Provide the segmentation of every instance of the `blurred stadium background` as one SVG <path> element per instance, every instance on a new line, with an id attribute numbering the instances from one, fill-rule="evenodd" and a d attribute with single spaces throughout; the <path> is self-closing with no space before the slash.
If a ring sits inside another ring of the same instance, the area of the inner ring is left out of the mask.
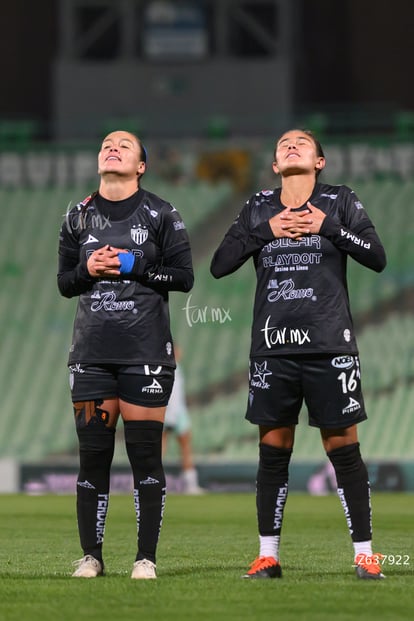
<path id="1" fill-rule="evenodd" d="M 247 370 L 254 276 L 250 263 L 230 278 L 215 282 L 209 273 L 210 256 L 238 211 L 251 192 L 278 184 L 271 171 L 273 142 L 283 129 L 303 125 L 317 132 L 327 153 L 326 181 L 348 184 L 357 192 L 382 237 L 388 256 L 388 268 L 380 276 L 349 262 L 350 295 L 359 341 L 369 419 L 359 430 L 373 485 L 382 490 L 414 490 L 414 435 L 411 422 L 414 405 L 414 219 L 414 96 L 407 80 L 409 43 L 414 23 L 414 8 L 399 0 L 393 3 L 320 0 L 317 6 L 303 0 L 202 0 L 198 2 L 146 0 L 48 0 L 29 7 L 21 0 L 5 7 L 2 59 L 10 59 L 2 69 L 3 95 L 0 105 L 0 262 L 1 288 L 0 321 L 2 420 L 0 439 L 0 470 L 3 490 L 23 489 L 33 480 L 54 492 L 65 488 L 59 476 L 74 471 L 76 447 L 67 377 L 66 361 L 76 301 L 61 299 L 56 288 L 57 237 L 66 209 L 96 188 L 96 153 L 103 134 L 113 129 L 129 129 L 141 135 L 149 152 L 149 166 L 143 186 L 172 202 L 184 217 L 192 241 L 196 281 L 191 294 L 171 294 L 172 333 L 183 350 L 183 365 L 193 427 L 193 444 L 202 483 L 241 486 L 254 475 L 257 450 L 256 429 L 244 420 Z M 303 422 L 299 427 L 293 462 L 293 487 L 305 489 L 307 477 L 325 462 L 318 434 Z M 173 473 L 179 457 L 171 440 L 166 463 Z M 120 441 L 115 459 L 121 472 L 127 461 Z"/>

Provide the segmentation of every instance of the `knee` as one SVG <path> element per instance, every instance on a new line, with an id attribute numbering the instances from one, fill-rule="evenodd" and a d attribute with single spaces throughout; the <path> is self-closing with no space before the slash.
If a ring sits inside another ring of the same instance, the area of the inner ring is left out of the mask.
<path id="1" fill-rule="evenodd" d="M 261 443 L 259 445 L 259 467 L 258 480 L 264 480 L 269 477 L 272 481 L 275 476 L 282 475 L 287 478 L 290 459 L 293 450 L 289 449 L 280 448 Z"/>
<path id="2" fill-rule="evenodd" d="M 331 462 L 336 472 L 337 476 L 350 474 L 356 472 L 361 472 L 361 470 L 366 470 L 360 451 L 359 443 L 354 443 L 333 450 L 327 453 L 327 455 Z"/>
<path id="3" fill-rule="evenodd" d="M 126 450 L 130 461 L 135 463 L 139 463 L 141 467 L 145 466 L 148 468 L 157 467 L 161 461 L 162 439 L 163 423 L 156 421 L 125 421 L 124 425 Z"/>
<path id="4" fill-rule="evenodd" d="M 98 431 L 93 427 L 88 426 L 77 430 L 79 445 L 80 465 L 89 469 L 110 467 L 114 454 L 115 440 L 115 430 L 112 428 L 103 428 Z"/>

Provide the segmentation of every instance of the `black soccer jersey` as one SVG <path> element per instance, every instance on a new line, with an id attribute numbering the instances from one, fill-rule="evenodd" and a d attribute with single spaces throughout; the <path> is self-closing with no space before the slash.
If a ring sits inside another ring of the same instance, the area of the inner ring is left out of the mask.
<path id="1" fill-rule="evenodd" d="M 154 364 L 174 367 L 175 363 L 169 324 L 168 291 L 189 291 L 194 283 L 189 239 L 179 212 L 171 205 L 150 192 L 141 189 L 124 201 L 106 201 L 98 195 L 90 197 L 72 209 L 67 215 L 60 231 L 58 285 L 62 295 L 68 297 L 79 296 L 69 357 L 69 364 L 123 364 L 127 365 Z M 91 253 L 107 244 L 128 250 L 135 255 L 132 273 L 113 278 L 93 278 L 88 273 L 86 263 Z"/>
<path id="2" fill-rule="evenodd" d="M 211 273 L 218 278 L 235 271 L 251 256 L 254 261 L 257 279 L 252 330 L 251 357 L 315 353 L 357 353 L 346 282 L 346 264 L 348 255 L 373 270 L 380 271 L 385 267 L 385 252 L 372 223 L 358 198 L 350 188 L 317 183 L 309 201 L 326 214 L 319 234 L 304 235 L 301 240 L 274 237 L 268 220 L 285 209 L 280 200 L 281 189 L 259 192 L 249 199 L 214 255 L 211 266 Z M 304 204 L 299 210 L 306 209 Z"/>

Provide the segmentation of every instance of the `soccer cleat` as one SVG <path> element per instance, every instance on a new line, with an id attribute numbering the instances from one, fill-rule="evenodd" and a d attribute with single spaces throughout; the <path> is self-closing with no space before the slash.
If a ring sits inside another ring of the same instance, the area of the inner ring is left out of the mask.
<path id="1" fill-rule="evenodd" d="M 133 579 L 157 579 L 155 568 L 156 570 L 156 565 L 151 561 L 147 559 L 143 559 L 135 562 L 133 566 L 131 577 Z"/>
<path id="2" fill-rule="evenodd" d="M 103 568 L 102 563 L 95 558 L 91 555 L 87 555 L 82 558 L 73 562 L 73 565 L 77 567 L 71 577 L 89 578 L 93 578 L 98 576 L 103 575 Z"/>
<path id="3" fill-rule="evenodd" d="M 246 574 L 241 577 L 245 578 L 256 579 L 279 578 L 283 577 L 280 563 L 273 557 L 257 557 L 253 562 L 250 567 Z"/>
<path id="4" fill-rule="evenodd" d="M 362 554 L 358 554 L 355 558 L 354 566 L 356 570 L 357 577 L 361 579 L 371 579 L 376 580 L 385 578 L 385 575 L 381 571 L 381 559 L 385 557 L 381 554 L 377 553 L 372 555 Z"/>

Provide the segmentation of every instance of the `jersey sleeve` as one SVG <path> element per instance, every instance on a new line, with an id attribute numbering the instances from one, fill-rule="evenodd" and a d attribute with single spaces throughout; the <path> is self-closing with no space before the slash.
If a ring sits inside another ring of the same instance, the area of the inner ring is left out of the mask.
<path id="1" fill-rule="evenodd" d="M 341 201 L 340 217 L 339 221 L 327 215 L 322 223 L 320 234 L 328 239 L 339 249 L 346 253 L 359 263 L 377 272 L 382 272 L 386 265 L 386 256 L 385 251 L 373 224 L 357 196 L 348 186 L 341 186 L 341 193 L 338 197 Z"/>
<path id="2" fill-rule="evenodd" d="M 251 199 L 245 205 L 238 216 L 225 235 L 223 240 L 215 252 L 211 261 L 210 270 L 212 274 L 216 279 L 235 272 L 240 267 L 256 252 L 262 248 L 265 244 L 275 238 L 268 221 L 264 221 L 253 227 L 251 225 Z"/>
<path id="3" fill-rule="evenodd" d="M 58 269 L 57 280 L 58 288 L 62 296 L 69 298 L 82 294 L 92 288 L 95 279 L 91 277 L 87 269 L 86 264 L 80 262 L 79 244 L 76 232 L 79 225 L 79 215 L 71 211 L 66 217 L 62 225 L 59 236 L 58 259 Z"/>
<path id="4" fill-rule="evenodd" d="M 140 283 L 153 287 L 161 292 L 174 291 L 189 292 L 193 286 L 194 278 L 190 243 L 185 225 L 178 211 L 168 203 L 162 213 L 158 236 L 160 255 L 157 263 L 148 263 L 136 257 L 132 273 Z"/>

